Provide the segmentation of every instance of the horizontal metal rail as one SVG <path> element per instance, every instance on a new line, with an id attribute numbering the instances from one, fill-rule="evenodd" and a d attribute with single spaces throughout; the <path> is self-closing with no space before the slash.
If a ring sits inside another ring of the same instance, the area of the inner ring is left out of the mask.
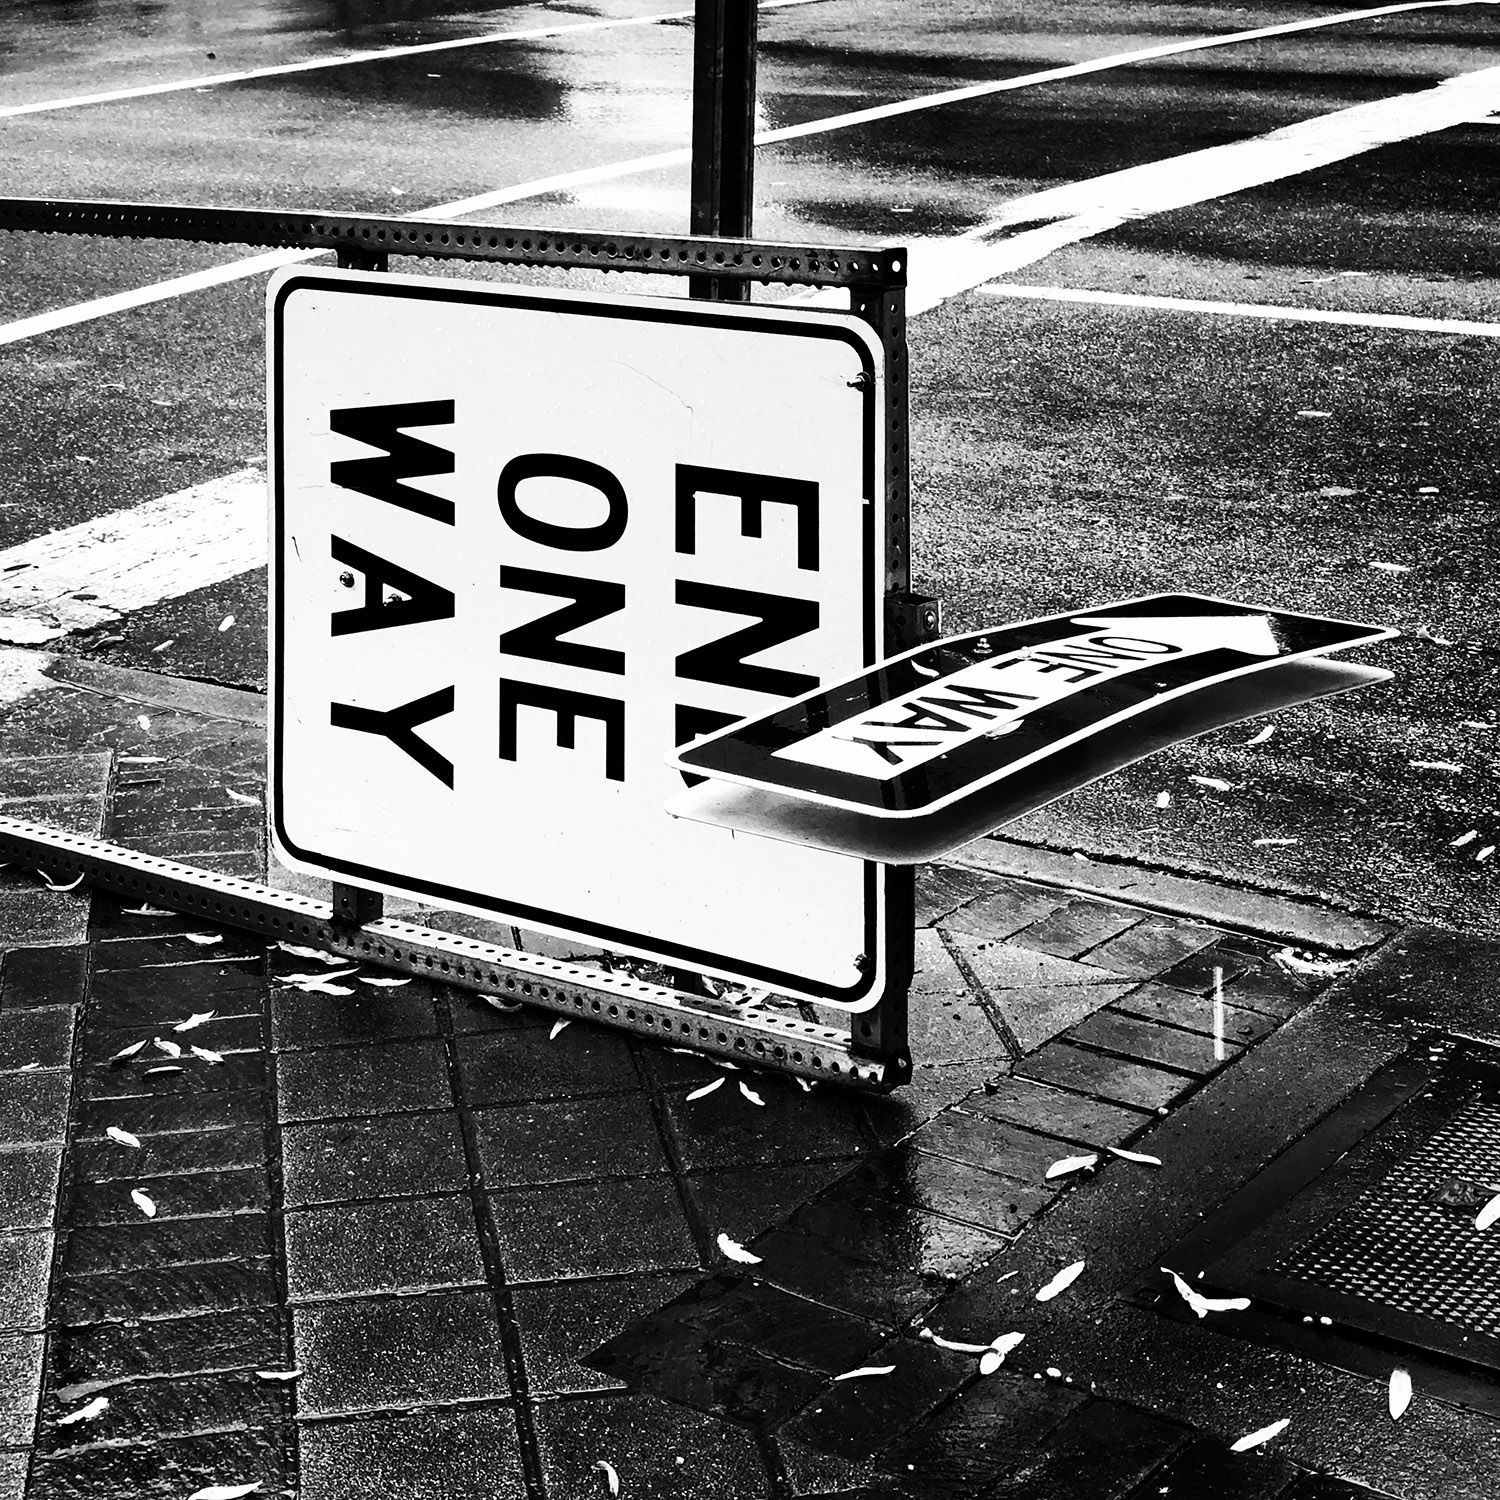
<path id="1" fill-rule="evenodd" d="M 906 285 L 906 249 L 792 245 L 739 239 L 662 237 L 627 233 L 532 227 L 509 227 L 399 217 L 121 202 L 0 197 L 0 230 L 125 238 L 152 238 L 355 253 L 365 256 L 401 255 L 465 259 L 505 264 L 677 275 L 711 274 L 730 279 L 866 290 Z"/>
<path id="2" fill-rule="evenodd" d="M 356 927 L 334 922 L 331 904 L 227 875 L 209 872 L 96 839 L 0 815 L 0 858 L 46 871 L 52 879 L 82 876 L 92 888 L 164 905 L 273 940 L 288 939 L 321 947 L 350 959 L 438 981 L 462 989 L 503 996 L 568 1016 L 591 1019 L 655 1040 L 788 1073 L 883 1092 L 906 1080 L 895 1067 L 853 1054 L 848 1033 L 754 1006 L 724 1006 L 644 981 L 533 955 L 387 918 Z"/>

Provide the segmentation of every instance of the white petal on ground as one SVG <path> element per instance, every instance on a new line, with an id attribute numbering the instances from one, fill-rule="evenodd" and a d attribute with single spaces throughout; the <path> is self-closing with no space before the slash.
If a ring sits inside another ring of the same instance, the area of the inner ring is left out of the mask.
<path id="1" fill-rule="evenodd" d="M 195 1045 L 190 1048 L 193 1055 L 211 1064 L 223 1064 L 225 1058 L 221 1053 Z"/>
<path id="2" fill-rule="evenodd" d="M 132 1200 L 140 1211 L 148 1217 L 155 1217 L 157 1210 L 157 1206 L 150 1196 L 140 1189 L 132 1189 L 131 1194 Z"/>
<path id="3" fill-rule="evenodd" d="M 1165 809 L 1170 807 L 1172 803 L 1172 796 L 1169 791 L 1163 790 L 1157 793 L 1155 800 L 1156 807 L 1160 809 Z"/>
<path id="4" fill-rule="evenodd" d="M 1239 1311 L 1248 1310 L 1251 1304 L 1250 1299 L 1246 1297 L 1215 1299 L 1205 1297 L 1192 1288 L 1179 1274 L 1167 1267 L 1160 1267 L 1162 1271 L 1170 1276 L 1177 1290 L 1200 1320 L 1212 1311 Z"/>
<path id="5" fill-rule="evenodd" d="M 1369 568 L 1392 574 L 1403 574 L 1410 571 L 1410 565 L 1406 565 L 1387 561 L 1377 561 L 1373 560 L 1368 563 Z"/>
<path id="6" fill-rule="evenodd" d="M 567 1018 L 556 1020 L 549 1033 L 549 1040 L 555 1040 L 561 1032 L 571 1024 L 571 1019 Z"/>
<path id="7" fill-rule="evenodd" d="M 1454 848 L 1458 848 L 1463 847 L 1472 842 L 1478 837 L 1478 829 L 1471 829 L 1451 841 L 1449 847 Z"/>
<path id="8" fill-rule="evenodd" d="M 173 917 L 180 914 L 167 909 L 159 908 L 145 904 L 135 908 L 122 908 L 123 913 L 142 916 L 155 917 Z"/>
<path id="9" fill-rule="evenodd" d="M 304 992 L 325 994 L 335 996 L 348 996 L 355 993 L 353 987 L 334 984 L 325 979 L 308 981 L 296 987 Z"/>
<path id="10" fill-rule="evenodd" d="M 744 1248 L 741 1244 L 731 1238 L 725 1232 L 720 1232 L 717 1237 L 718 1248 L 728 1259 L 744 1264 L 759 1264 L 763 1259 Z"/>
<path id="11" fill-rule="evenodd" d="M 296 1368 L 285 1370 L 256 1370 L 256 1377 L 262 1380 L 276 1382 L 287 1382 L 300 1378 L 302 1371 Z"/>
<path id="12" fill-rule="evenodd" d="M 1500 1218 L 1500 1194 L 1496 1194 L 1484 1206 L 1477 1215 L 1475 1222 L 1475 1229 L 1481 1232 L 1485 1231 Z"/>
<path id="13" fill-rule="evenodd" d="M 1193 775 L 1188 778 L 1196 784 L 1215 791 L 1226 792 L 1234 790 L 1234 784 L 1218 778 L 1197 775 Z"/>
<path id="14" fill-rule="evenodd" d="M 1097 1165 L 1098 1156 L 1095 1152 L 1090 1154 L 1067 1157 L 1054 1162 L 1045 1171 L 1044 1180 L 1050 1180 L 1082 1170 L 1091 1169 Z"/>
<path id="15" fill-rule="evenodd" d="M 1297 418 L 1310 419 L 1322 419 L 1331 417 L 1332 413 L 1327 411 L 1312 409 L 1304 409 L 1296 412 Z"/>
<path id="16" fill-rule="evenodd" d="M 1495 853 L 1496 845 L 1486 845 L 1475 854 L 1475 862 L 1483 862 L 1487 860 Z"/>
<path id="17" fill-rule="evenodd" d="M 799 1076 L 794 1076 L 794 1080 L 801 1090 L 805 1092 L 812 1092 L 814 1088 L 813 1083 Z"/>
<path id="18" fill-rule="evenodd" d="M 356 973 L 358 966 L 356 965 L 333 973 L 321 974 L 313 972 L 274 976 L 275 982 L 295 985 L 314 984 L 324 984 L 331 980 L 346 977 Z"/>
<path id="19" fill-rule="evenodd" d="M 105 1133 L 107 1137 L 123 1145 L 138 1149 L 140 1149 L 142 1144 L 139 1138 L 132 1133 L 115 1126 L 108 1126 Z"/>
<path id="20" fill-rule="evenodd" d="M 709 1083 L 686 1094 L 686 1100 L 695 1100 L 706 1096 L 721 1087 L 725 1081 L 724 1077 L 720 1076 Z"/>
<path id="21" fill-rule="evenodd" d="M 861 1378 L 883 1376 L 888 1375 L 894 1371 L 896 1365 L 858 1367 L 834 1376 L 834 1382 Z"/>
<path id="22" fill-rule="evenodd" d="M 938 1335 L 925 1326 L 918 1329 L 918 1337 L 930 1342 L 937 1346 L 951 1351 L 979 1355 L 994 1352 L 991 1345 L 977 1344 L 949 1340 Z"/>
<path id="23" fill-rule="evenodd" d="M 990 1348 L 1001 1355 L 1002 1359 L 1014 1350 L 1025 1338 L 1024 1333 L 1014 1331 L 998 1336 L 991 1344 Z"/>
<path id="24" fill-rule="evenodd" d="M 222 934 L 204 933 L 186 933 L 182 935 L 185 940 L 198 946 L 210 946 L 215 945 L 223 941 Z"/>
<path id="25" fill-rule="evenodd" d="M 1446 761 L 1408 760 L 1409 767 L 1416 769 L 1456 774 L 1464 772 L 1467 768 L 1462 764 Z"/>
<path id="26" fill-rule="evenodd" d="M 620 1495 L 620 1480 L 615 1468 L 606 1460 L 600 1459 L 591 1464 L 591 1469 L 600 1471 L 604 1474 L 609 1494 L 613 1500 Z"/>
<path id="27" fill-rule="evenodd" d="M 1393 1420 L 1399 1420 L 1405 1412 L 1412 1398 L 1413 1390 L 1411 1376 L 1405 1368 L 1397 1367 L 1392 1370 L 1389 1382 L 1388 1395 L 1389 1412 Z"/>
<path id="28" fill-rule="evenodd" d="M 124 1060 L 135 1056 L 147 1045 L 144 1039 L 138 1042 L 125 1046 L 110 1057 L 109 1061 Z"/>
<path id="29" fill-rule="evenodd" d="M 180 1033 L 195 1029 L 212 1019 L 216 1012 L 212 1010 L 208 1012 L 193 1013 L 185 1020 L 173 1026 L 174 1033 Z"/>
<path id="30" fill-rule="evenodd" d="M 52 880 L 43 872 L 38 871 L 39 875 L 48 889 L 57 892 L 66 892 L 77 888 L 86 877 L 82 873 L 72 881 L 67 883 L 59 883 Z"/>
<path id="31" fill-rule="evenodd" d="M 502 1013 L 515 1013 L 523 1008 L 522 1003 L 487 994 L 482 994 L 478 997 L 492 1008 Z"/>
<path id="32" fill-rule="evenodd" d="M 144 731 L 149 732 L 151 725 L 151 721 L 148 715 L 142 714 L 137 716 L 136 721 L 139 727 Z"/>
<path id="33" fill-rule="evenodd" d="M 1050 1301 L 1073 1284 L 1084 1270 L 1085 1262 L 1080 1260 L 1064 1268 L 1036 1293 L 1036 1301 Z"/>
<path id="34" fill-rule="evenodd" d="M 1275 726 L 1268 725 L 1260 729 L 1251 739 L 1246 742 L 1247 746 L 1255 746 L 1263 743 L 1270 739 L 1275 731 Z"/>
<path id="35" fill-rule="evenodd" d="M 1255 847 L 1287 847 L 1299 844 L 1300 840 L 1294 837 L 1282 838 L 1257 838 L 1252 841 Z"/>
<path id="36" fill-rule="evenodd" d="M 227 631 L 234 626 L 236 622 L 234 614 L 228 614 L 220 623 L 217 628 L 220 633 Z"/>
<path id="37" fill-rule="evenodd" d="M 154 652 L 158 653 L 167 649 L 175 643 L 175 638 L 168 638 L 150 649 Z"/>
<path id="38" fill-rule="evenodd" d="M 324 950 L 281 942 L 277 942 L 274 946 L 295 957 L 316 961 L 330 967 L 335 967 L 348 962 L 345 957 L 329 953 Z M 350 973 L 355 972 L 352 968 L 345 971 Z"/>
<path id="39" fill-rule="evenodd" d="M 165 763 L 165 757 L 140 755 L 119 756 L 119 764 L 124 765 L 158 764 Z"/>
<path id="40" fill-rule="evenodd" d="M 1120 1158 L 1142 1164 L 1160 1167 L 1162 1163 L 1160 1159 L 1152 1155 L 1133 1151 L 1113 1146 L 1106 1147 L 1110 1153 Z"/>
<path id="41" fill-rule="evenodd" d="M 170 1040 L 159 1038 L 153 1038 L 153 1046 L 173 1059 L 182 1057 L 182 1046 Z"/>
<path id="42" fill-rule="evenodd" d="M 753 1090 L 744 1082 L 740 1081 L 739 1088 L 742 1095 L 750 1102 L 759 1107 L 764 1107 L 765 1103 L 764 1099 Z"/>
<path id="43" fill-rule="evenodd" d="M 260 805 L 257 797 L 241 793 L 231 788 L 226 788 L 226 792 L 230 799 L 236 802 L 247 805 Z"/>
<path id="44" fill-rule="evenodd" d="M 981 1357 L 979 1363 L 979 1373 L 983 1376 L 991 1375 L 1000 1368 L 1004 1360 L 1004 1356 L 998 1351 L 994 1349 L 987 1349 Z"/>
<path id="45" fill-rule="evenodd" d="M 406 985 L 411 982 L 411 978 L 377 977 L 367 977 L 361 976 L 358 982 L 374 987 L 397 987 Z"/>
<path id="46" fill-rule="evenodd" d="M 1336 977 L 1354 966 L 1355 960 L 1344 960 L 1303 957 L 1290 946 L 1273 952 L 1272 959 L 1293 973 L 1318 977 Z"/>
<path id="47" fill-rule="evenodd" d="M 59 1418 L 59 1425 L 64 1426 L 72 1425 L 79 1422 L 91 1420 L 107 1409 L 110 1403 L 108 1397 L 97 1396 L 84 1406 Z"/>
<path id="48" fill-rule="evenodd" d="M 262 1486 L 259 1480 L 251 1483 L 232 1485 L 210 1485 L 194 1491 L 187 1500 L 240 1500 L 244 1497 L 262 1491 Z"/>
<path id="49" fill-rule="evenodd" d="M 145 1070 L 145 1075 L 180 1073 L 186 1071 L 180 1064 L 165 1064 L 152 1067 Z"/>
<path id="50" fill-rule="evenodd" d="M 1290 1425 L 1290 1419 L 1284 1418 L 1263 1428 L 1242 1437 L 1231 1445 L 1231 1452 L 1246 1452 L 1263 1445 L 1278 1435 Z"/>

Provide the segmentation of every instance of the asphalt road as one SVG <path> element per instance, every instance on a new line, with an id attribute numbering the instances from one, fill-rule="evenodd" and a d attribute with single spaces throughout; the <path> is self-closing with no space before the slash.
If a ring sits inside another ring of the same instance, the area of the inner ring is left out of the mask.
<path id="1" fill-rule="evenodd" d="M 1486 83 L 1448 122 L 1336 158 L 1256 169 L 1234 192 L 1213 181 L 1180 203 L 1130 198 L 1120 218 L 933 296 L 911 325 L 915 582 L 944 598 L 955 630 L 1177 588 L 1395 626 L 1411 633 L 1364 658 L 1398 672 L 1393 684 L 1276 717 L 1276 734 L 1251 748 L 1252 727 L 1220 732 L 1061 802 L 1012 829 L 1023 840 L 1333 897 L 1367 911 L 1495 932 L 1500 836 L 1495 441 L 1489 409 L 1500 317 L 1491 213 L 1500 86 Z M 682 233 L 688 224 L 686 167 L 635 168 L 560 189 L 546 180 L 687 144 L 692 32 L 681 21 L 585 28 L 659 13 L 643 3 L 555 6 L 322 3 L 213 6 L 202 0 L 13 5 L 0 18 L 0 193 L 403 213 L 533 183 L 487 220 Z M 975 237 L 999 252 L 1057 214 L 1013 209 L 1035 194 L 1321 121 L 1500 65 L 1493 7 L 1449 4 L 1289 32 L 1334 8 L 1114 3 L 1094 6 L 818 0 L 763 15 L 759 105 L 764 129 L 1222 34 L 1283 27 L 1280 34 L 1064 76 L 761 147 L 755 227 L 765 238 L 911 244 L 914 283 Z M 0 244 L 0 549 L 264 464 L 263 274 L 10 338 L 12 323 L 229 262 L 247 251 L 191 244 L 5 235 Z M 47 644 L 49 649 L 238 685 L 265 686 L 264 570 L 251 567 Z M 290 73 L 262 71 L 350 53 L 553 27 L 557 33 Z M 1206 307 L 1049 300 L 1024 287 L 1192 300 Z M 1230 311 L 1226 304 L 1348 313 L 1341 325 Z M 69 100 L 195 80 L 185 87 L 91 103 Z"/>

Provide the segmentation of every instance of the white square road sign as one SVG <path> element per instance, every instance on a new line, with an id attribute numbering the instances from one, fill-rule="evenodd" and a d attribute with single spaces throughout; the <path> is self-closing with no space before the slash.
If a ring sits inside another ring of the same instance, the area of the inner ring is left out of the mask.
<path id="1" fill-rule="evenodd" d="M 268 296 L 271 547 L 272 835 L 278 856 L 290 867 L 523 924 L 857 1010 L 877 1002 L 884 988 L 885 875 L 875 864 L 674 819 L 663 806 L 685 783 L 662 759 L 673 746 L 854 673 L 880 656 L 884 515 L 882 350 L 858 318 L 818 311 L 568 292 L 426 277 L 293 269 L 274 278 Z"/>

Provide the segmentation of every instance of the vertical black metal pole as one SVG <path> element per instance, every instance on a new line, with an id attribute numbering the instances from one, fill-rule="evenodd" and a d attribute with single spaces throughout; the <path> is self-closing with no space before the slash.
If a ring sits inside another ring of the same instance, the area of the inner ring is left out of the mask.
<path id="1" fill-rule="evenodd" d="M 758 17 L 756 0 L 695 0 L 695 35 L 690 234 L 744 238 L 752 234 L 757 37 Z M 749 300 L 749 284 L 705 276 L 689 278 L 690 296 L 715 300 Z"/>

